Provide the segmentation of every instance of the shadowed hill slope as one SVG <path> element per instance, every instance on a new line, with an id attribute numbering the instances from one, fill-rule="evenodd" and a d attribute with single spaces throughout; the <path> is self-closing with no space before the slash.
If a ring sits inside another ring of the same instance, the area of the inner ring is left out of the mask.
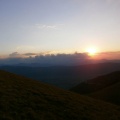
<path id="1" fill-rule="evenodd" d="M 109 102 L 119 105 L 120 105 L 120 82 L 118 83 L 106 88 L 94 93 L 91 93 L 90 96 L 95 98 L 103 100 Z"/>
<path id="2" fill-rule="evenodd" d="M 75 87 L 70 90 L 81 94 L 85 94 L 91 97 L 106 101 L 106 102 L 110 102 L 115 104 L 120 105 L 120 71 L 116 71 L 118 72 L 115 72 L 102 76 L 89 80 L 86 82 L 82 83 Z"/>
<path id="3" fill-rule="evenodd" d="M 41 83 L 37 81 L 33 80 L 13 74 L 4 71 L 0 71 L 0 120 L 102 120 L 119 120 L 120 118 L 120 108 L 117 106 L 107 103 L 100 101 L 98 101 L 88 97 L 79 95 L 71 92 L 60 89 L 57 88 L 46 84 Z"/>
<path id="4" fill-rule="evenodd" d="M 110 86 L 115 84 L 119 82 L 120 82 L 120 71 L 116 71 L 118 72 L 115 72 L 105 75 L 97 77 L 93 79 L 87 80 L 87 81 L 80 84 L 70 89 L 70 91 L 76 92 L 82 94 L 87 94 L 95 92 L 103 89 Z"/>

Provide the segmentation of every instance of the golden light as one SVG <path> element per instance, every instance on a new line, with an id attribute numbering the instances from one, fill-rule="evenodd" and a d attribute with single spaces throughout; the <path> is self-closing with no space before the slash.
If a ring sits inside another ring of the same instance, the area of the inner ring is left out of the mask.
<path id="1" fill-rule="evenodd" d="M 90 48 L 89 48 L 85 51 L 88 52 L 88 55 L 93 56 L 97 53 L 97 49 L 92 47 Z"/>

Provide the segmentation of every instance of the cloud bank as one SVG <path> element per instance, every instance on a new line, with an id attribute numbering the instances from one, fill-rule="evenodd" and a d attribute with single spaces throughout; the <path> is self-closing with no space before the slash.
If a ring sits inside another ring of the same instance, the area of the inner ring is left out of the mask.
<path id="1" fill-rule="evenodd" d="M 101 62 L 101 61 L 99 61 L 104 59 L 104 61 L 102 61 L 103 62 L 107 60 L 111 60 L 116 59 L 120 60 L 120 52 L 108 52 L 100 53 L 94 57 L 94 59 L 90 57 L 87 53 L 78 53 L 76 52 L 72 54 L 63 54 L 65 53 L 59 54 L 61 53 L 57 54 L 50 54 L 38 53 L 40 54 L 36 53 L 29 53 L 19 54 L 18 52 L 14 52 L 10 54 L 8 58 L 0 59 L 0 65 L 18 65 L 27 66 L 25 65 L 30 66 L 47 66 L 64 65 L 79 65 L 83 64 L 96 63 L 96 61 L 99 62 L 97 61 Z"/>
<path id="2" fill-rule="evenodd" d="M 0 65 L 5 65 L 5 64 L 9 65 L 18 64 L 24 65 L 25 64 L 34 64 L 38 65 L 38 64 L 42 66 L 53 65 L 71 65 L 84 62 L 85 61 L 89 59 L 89 57 L 86 53 L 82 53 L 66 54 L 55 54 L 57 55 L 53 54 L 44 54 L 46 55 L 35 53 L 29 53 L 19 54 L 18 52 L 14 52 L 10 54 L 8 58 L 2 59 L 0 59 Z"/>

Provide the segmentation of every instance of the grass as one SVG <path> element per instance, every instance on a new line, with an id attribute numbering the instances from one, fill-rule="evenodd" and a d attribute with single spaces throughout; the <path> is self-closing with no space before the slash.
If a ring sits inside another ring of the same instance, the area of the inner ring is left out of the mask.
<path id="1" fill-rule="evenodd" d="M 120 109 L 118 106 L 108 103 L 90 98 L 91 97 L 84 96 L 67 91 L 57 88 L 56 87 L 41 83 L 37 81 L 33 80 L 20 76 L 10 73 L 4 71 L 0 71 L 0 120 L 119 120 L 120 118 Z"/>
<path id="2" fill-rule="evenodd" d="M 81 94 L 87 95 L 94 98 L 99 99 L 104 101 L 113 103 L 117 105 L 120 105 L 120 91 L 119 93 L 120 89 L 120 71 L 116 71 L 118 72 L 114 72 L 103 76 L 100 76 L 96 78 L 89 80 L 86 82 L 84 82 L 73 88 L 70 90 Z"/>
<path id="3" fill-rule="evenodd" d="M 120 82 L 118 83 L 117 83 L 113 85 L 101 90 L 90 94 L 89 96 L 93 97 L 94 98 L 102 100 L 113 103 L 117 105 L 120 105 Z"/>
<path id="4" fill-rule="evenodd" d="M 87 82 L 83 82 L 76 86 L 70 89 L 70 91 L 71 91 L 82 94 L 88 94 L 93 93 L 97 91 L 101 90 L 105 88 L 115 84 L 119 82 L 120 82 L 120 71 L 115 71 L 117 72 L 113 72 L 109 74 L 100 76 L 86 81 Z"/>

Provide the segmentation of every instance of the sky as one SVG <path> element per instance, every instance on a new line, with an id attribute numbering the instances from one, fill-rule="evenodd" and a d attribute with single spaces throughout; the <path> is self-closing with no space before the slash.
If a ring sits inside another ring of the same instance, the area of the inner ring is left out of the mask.
<path id="1" fill-rule="evenodd" d="M 86 52 L 85 50 L 90 47 L 95 47 L 100 52 L 116 52 L 120 51 L 120 0 L 0 0 L 0 56 L 4 55 L 18 53 L 24 54 L 25 53 L 44 53 L 75 52 L 75 51 L 80 52 Z"/>

